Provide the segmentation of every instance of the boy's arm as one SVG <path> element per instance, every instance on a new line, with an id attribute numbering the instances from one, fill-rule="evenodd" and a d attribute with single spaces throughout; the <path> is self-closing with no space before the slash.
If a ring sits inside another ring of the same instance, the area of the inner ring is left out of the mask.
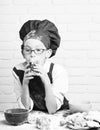
<path id="1" fill-rule="evenodd" d="M 29 110 L 31 110 L 32 109 L 34 104 L 33 103 L 32 99 L 30 98 L 29 89 L 28 85 L 24 84 L 23 83 L 22 88 L 21 101 L 25 108 Z"/>
<path id="2" fill-rule="evenodd" d="M 62 67 L 58 65 L 54 65 L 52 76 L 53 76 L 53 84 L 52 88 L 55 96 L 56 98 L 57 105 L 57 109 L 58 111 L 63 104 L 64 98 L 65 97 L 67 97 L 68 87 L 68 76 L 66 70 Z"/>
<path id="3" fill-rule="evenodd" d="M 83 102 L 78 103 L 74 102 L 75 103 L 71 102 L 69 104 L 70 113 L 82 112 L 86 112 L 90 111 L 92 107 L 90 102 L 86 102 L 82 103 Z"/>
<path id="4" fill-rule="evenodd" d="M 44 83 L 45 91 L 45 98 L 46 106 L 48 110 L 48 113 L 52 114 L 56 112 L 57 110 L 57 105 L 55 96 L 52 90 L 52 83 L 51 85 L 48 75 L 46 79 L 45 77 Z"/>
<path id="5" fill-rule="evenodd" d="M 23 89 L 22 91 L 22 86 L 18 77 L 14 71 L 12 72 L 13 74 L 14 88 L 14 90 L 16 97 L 18 105 L 18 107 L 22 108 L 26 108 L 22 101 L 22 95 Z M 33 103 L 32 99 L 30 97 L 29 100 L 30 104 L 29 109 L 32 110 L 34 104 Z"/>

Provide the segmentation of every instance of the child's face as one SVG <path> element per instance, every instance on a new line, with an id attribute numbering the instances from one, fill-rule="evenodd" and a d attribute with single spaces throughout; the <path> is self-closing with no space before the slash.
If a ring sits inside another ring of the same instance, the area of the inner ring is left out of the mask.
<path id="1" fill-rule="evenodd" d="M 23 55 L 26 60 L 28 63 L 31 62 L 34 64 L 38 64 L 43 65 L 44 64 L 46 59 L 49 58 L 52 52 L 49 48 L 47 51 L 47 48 L 45 46 L 40 40 L 36 39 L 27 39 L 24 43 Z"/>

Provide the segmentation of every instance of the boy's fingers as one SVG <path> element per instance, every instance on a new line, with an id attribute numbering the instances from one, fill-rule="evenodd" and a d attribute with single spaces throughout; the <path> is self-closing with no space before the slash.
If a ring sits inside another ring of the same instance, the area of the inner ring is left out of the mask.
<path id="1" fill-rule="evenodd" d="M 25 76 L 33 76 L 33 73 L 31 72 L 29 73 L 25 73 Z"/>
<path id="2" fill-rule="evenodd" d="M 31 75 L 25 75 L 25 77 L 23 78 L 27 79 L 31 78 L 31 79 L 35 76 Z"/>
<path id="3" fill-rule="evenodd" d="M 33 77 L 27 77 L 28 80 L 35 78 Z"/>
<path id="4" fill-rule="evenodd" d="M 26 69 L 25 70 L 26 73 L 30 71 L 30 68 Z"/>
<path id="5" fill-rule="evenodd" d="M 29 68 L 30 64 L 28 62 L 25 66 L 25 69 Z"/>

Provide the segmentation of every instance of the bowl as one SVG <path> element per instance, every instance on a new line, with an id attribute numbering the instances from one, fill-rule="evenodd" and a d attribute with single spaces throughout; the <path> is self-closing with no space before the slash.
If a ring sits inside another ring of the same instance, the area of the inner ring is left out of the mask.
<path id="1" fill-rule="evenodd" d="M 14 109 L 8 109 L 4 111 L 4 115 L 7 122 L 12 125 L 20 125 L 26 122 L 27 122 L 28 117 L 29 113 L 29 110 L 25 109 L 16 108 Z"/>

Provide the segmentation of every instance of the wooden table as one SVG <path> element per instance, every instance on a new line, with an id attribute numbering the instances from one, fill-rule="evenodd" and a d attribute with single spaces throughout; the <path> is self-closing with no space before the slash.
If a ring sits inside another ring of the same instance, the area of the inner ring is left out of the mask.
<path id="1" fill-rule="evenodd" d="M 15 126 L 8 124 L 5 119 L 4 114 L 3 112 L 0 112 L 0 130 L 40 130 L 36 128 L 33 124 L 25 123 L 21 125 Z M 61 111 L 61 112 L 56 113 L 58 114 L 50 115 L 50 117 L 51 115 L 53 120 L 54 118 L 54 125 L 55 123 L 57 118 L 54 117 L 56 116 L 60 118 L 64 112 L 65 111 Z M 61 127 L 56 127 L 58 128 L 49 129 L 52 130 L 72 130 L 72 129 Z M 34 114 L 32 116 L 37 112 L 34 112 L 29 114 Z M 38 112 L 40 113 L 36 113 L 40 115 L 39 116 L 43 113 Z M 94 130 L 96 129 L 91 129 Z M 99 128 L 98 130 L 100 130 Z"/>

